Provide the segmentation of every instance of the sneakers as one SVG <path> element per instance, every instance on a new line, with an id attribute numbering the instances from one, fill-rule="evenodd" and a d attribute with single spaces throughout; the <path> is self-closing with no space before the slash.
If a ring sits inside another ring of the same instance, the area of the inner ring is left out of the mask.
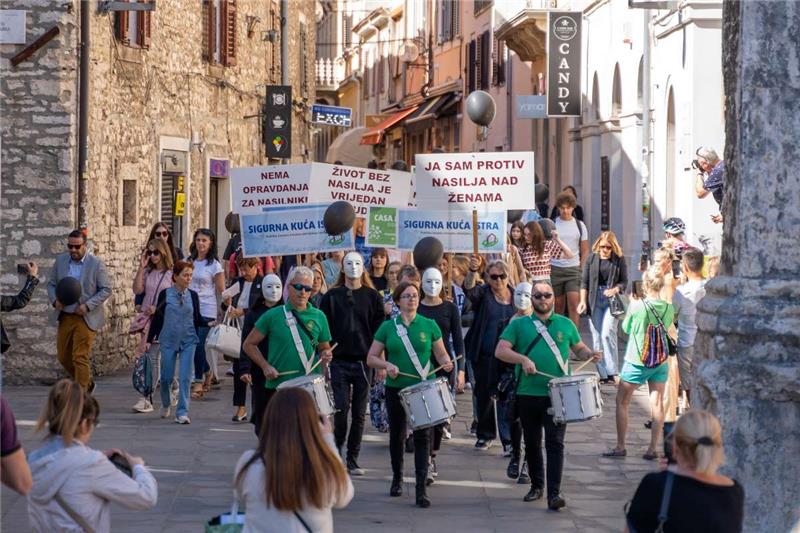
<path id="1" fill-rule="evenodd" d="M 556 493 L 555 495 L 548 497 L 548 509 L 556 511 L 566 506 L 566 502 L 561 493 Z"/>
<path id="2" fill-rule="evenodd" d="M 132 408 L 135 412 L 144 413 L 148 413 L 154 410 L 153 406 L 151 402 L 145 398 L 140 398 L 139 400 Z"/>
<path id="3" fill-rule="evenodd" d="M 190 424 L 191 422 L 190 418 L 186 415 L 180 415 L 175 418 L 175 422 L 182 425 Z"/>
<path id="4" fill-rule="evenodd" d="M 438 477 L 438 469 L 434 458 L 431 458 L 431 463 L 429 467 L 430 470 L 434 478 Z"/>
<path id="5" fill-rule="evenodd" d="M 475 449 L 483 450 L 487 450 L 492 446 L 493 442 L 491 439 L 487 440 L 482 439 L 478 439 L 475 445 Z"/>
<path id="6" fill-rule="evenodd" d="M 507 467 L 506 473 L 508 478 L 513 479 L 518 479 L 520 475 L 520 468 L 519 459 L 515 458 L 512 458 Z"/>
<path id="7" fill-rule="evenodd" d="M 431 459 L 428 466 L 426 477 L 426 486 L 430 486 L 434 483 L 435 479 L 438 475 L 438 472 L 436 467 L 435 460 Z"/>
<path id="8" fill-rule="evenodd" d="M 449 440 L 452 438 L 452 434 L 447 424 L 442 429 L 442 439 L 445 440 Z"/>
<path id="9" fill-rule="evenodd" d="M 516 483 L 525 485 L 530 484 L 531 480 L 529 474 L 527 461 L 523 461 L 522 467 L 520 471 L 519 476 Z"/>
<path id="10" fill-rule="evenodd" d="M 226 374 L 228 376 L 233 376 L 235 375 L 234 370 L 232 365 L 227 369 Z"/>
<path id="11" fill-rule="evenodd" d="M 390 497 L 398 497 L 402 496 L 403 490 L 403 482 L 402 477 L 394 476 L 392 482 L 390 489 Z"/>
<path id="12" fill-rule="evenodd" d="M 532 487 L 526 495 L 524 496 L 523 501 L 528 502 L 534 501 L 543 498 L 543 490 L 540 488 L 536 488 Z"/>
<path id="13" fill-rule="evenodd" d="M 364 469 L 360 468 L 355 459 L 351 458 L 346 461 L 347 470 L 350 476 L 363 476 L 367 473 Z"/>
<path id="14" fill-rule="evenodd" d="M 166 406 L 168 407 L 162 407 L 160 413 L 161 418 L 164 419 L 168 418 L 171 414 L 171 406 Z"/>
<path id="15" fill-rule="evenodd" d="M 503 457 L 508 458 L 512 456 L 513 448 L 511 444 L 503 444 Z"/>

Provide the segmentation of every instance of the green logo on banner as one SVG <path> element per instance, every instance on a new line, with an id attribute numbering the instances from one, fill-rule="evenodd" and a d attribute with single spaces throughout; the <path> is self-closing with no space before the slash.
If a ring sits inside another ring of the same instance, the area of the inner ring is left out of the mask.
<path id="1" fill-rule="evenodd" d="M 491 248 L 497 246 L 500 242 L 495 234 L 491 233 L 487 235 L 483 241 L 481 245 L 485 248 Z"/>
<path id="2" fill-rule="evenodd" d="M 374 207 L 370 207 L 369 213 L 368 228 L 367 245 L 371 247 L 387 247 L 392 248 L 396 247 L 396 208 Z"/>

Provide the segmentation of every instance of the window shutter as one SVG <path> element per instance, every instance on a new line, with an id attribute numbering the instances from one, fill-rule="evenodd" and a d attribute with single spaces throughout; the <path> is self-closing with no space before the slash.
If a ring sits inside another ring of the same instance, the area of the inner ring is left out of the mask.
<path id="1" fill-rule="evenodd" d="M 452 21 L 452 35 L 455 39 L 461 32 L 461 4 L 459 1 L 455 1 L 453 6 Z"/>
<path id="2" fill-rule="evenodd" d="M 483 79 L 482 81 L 483 67 L 482 63 L 483 55 L 483 35 L 481 35 L 475 40 L 476 44 L 476 55 L 475 62 L 471 64 L 475 65 L 475 89 L 483 89 Z"/>
<path id="3" fill-rule="evenodd" d="M 385 68 L 384 68 L 386 61 L 386 57 L 385 59 L 382 55 L 379 60 L 378 69 L 379 87 L 379 91 L 381 94 L 385 92 Z"/>
<path id="4" fill-rule="evenodd" d="M 222 0 L 220 7 L 221 9 L 221 48 L 220 53 L 221 59 L 221 63 L 227 66 L 235 66 L 237 58 L 237 9 L 236 0 Z"/>
<path id="5" fill-rule="evenodd" d="M 444 0 L 437 0 L 435 5 L 436 9 L 437 31 L 437 44 L 443 44 L 443 24 Z"/>
<path id="6" fill-rule="evenodd" d="M 117 11 L 115 19 L 115 29 L 116 37 L 119 41 L 124 42 L 128 42 L 129 38 L 128 31 L 128 18 L 130 12 L 126 11 Z M 124 1 L 128 0 L 121 0 Z"/>
<path id="7" fill-rule="evenodd" d="M 480 78 L 480 88 L 483 90 L 489 89 L 490 79 L 490 72 L 490 36 L 488 30 L 481 35 L 480 43 L 481 41 L 480 50 L 480 67 L 481 71 Z"/>
<path id="8" fill-rule="evenodd" d="M 476 88 L 476 60 L 477 56 L 476 51 L 476 40 L 470 40 L 468 48 L 468 63 L 467 67 L 468 75 L 468 93 L 472 93 Z"/>
<path id="9" fill-rule="evenodd" d="M 506 76 L 507 62 L 508 52 L 505 41 L 498 41 L 498 55 L 499 59 L 498 78 L 498 84 L 503 86 L 506 82 Z"/>
<path id="10" fill-rule="evenodd" d="M 443 38 L 444 42 L 450 41 L 452 38 L 452 14 L 453 4 L 451 0 L 444 0 L 443 7 L 442 19 L 443 29 Z"/>
<path id="11" fill-rule="evenodd" d="M 205 19 L 204 36 L 205 43 L 203 58 L 212 63 L 214 62 L 215 38 L 215 28 L 216 24 L 215 13 L 214 0 L 204 0 L 203 4 L 205 9 L 204 18 Z"/>
<path id="12" fill-rule="evenodd" d="M 499 57 L 498 42 L 495 37 L 492 42 L 492 50 L 491 54 L 492 64 L 492 85 L 498 85 L 499 81 Z"/>
<path id="13" fill-rule="evenodd" d="M 152 25 L 152 11 L 141 11 L 137 12 L 138 20 L 138 30 L 139 34 L 138 39 L 138 43 L 141 47 L 146 49 L 150 47 L 151 43 Z M 150 0 L 146 3 L 152 3 Z"/>

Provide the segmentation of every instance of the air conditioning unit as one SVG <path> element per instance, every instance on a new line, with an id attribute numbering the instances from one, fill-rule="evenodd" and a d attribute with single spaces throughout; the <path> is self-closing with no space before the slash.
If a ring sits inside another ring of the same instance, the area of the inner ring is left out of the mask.
<path id="1" fill-rule="evenodd" d="M 402 50 L 401 58 L 404 63 L 412 63 L 418 59 L 419 55 L 419 48 L 414 42 L 410 42 L 403 45 Z"/>

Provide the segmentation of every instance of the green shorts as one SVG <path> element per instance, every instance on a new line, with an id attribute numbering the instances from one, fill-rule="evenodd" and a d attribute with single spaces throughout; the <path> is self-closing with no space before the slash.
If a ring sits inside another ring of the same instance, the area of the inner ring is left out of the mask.
<path id="1" fill-rule="evenodd" d="M 555 296 L 563 296 L 569 292 L 580 293 L 581 283 L 581 269 L 579 266 L 571 267 L 559 267 L 553 266 L 551 269 L 551 282 Z"/>
<path id="2" fill-rule="evenodd" d="M 649 368 L 639 365 L 635 365 L 625 360 L 620 376 L 620 379 L 633 384 L 641 385 L 647 382 L 666 383 L 668 379 L 669 371 L 669 366 L 666 361 L 657 367 Z"/>

